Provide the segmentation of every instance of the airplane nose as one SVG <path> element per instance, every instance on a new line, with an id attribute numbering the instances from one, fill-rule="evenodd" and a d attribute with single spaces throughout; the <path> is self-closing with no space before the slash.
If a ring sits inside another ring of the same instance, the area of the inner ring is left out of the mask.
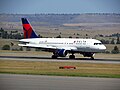
<path id="1" fill-rule="evenodd" d="M 103 49 L 106 50 L 106 46 L 105 45 Z"/>
<path id="2" fill-rule="evenodd" d="M 106 46 L 103 45 L 101 48 L 101 50 L 106 50 Z"/>

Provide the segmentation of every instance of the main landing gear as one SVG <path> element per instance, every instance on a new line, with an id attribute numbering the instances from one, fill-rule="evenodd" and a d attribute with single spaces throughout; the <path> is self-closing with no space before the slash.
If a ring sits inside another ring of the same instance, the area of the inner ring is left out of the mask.
<path id="1" fill-rule="evenodd" d="M 56 55 L 52 55 L 52 59 L 57 59 L 58 56 Z"/>
<path id="2" fill-rule="evenodd" d="M 93 60 L 94 60 L 94 57 L 92 55 L 90 59 Z"/>
<path id="3" fill-rule="evenodd" d="M 73 52 L 72 55 L 69 56 L 69 59 L 75 59 L 75 56 Z"/>
<path id="4" fill-rule="evenodd" d="M 73 54 L 69 56 L 69 59 L 75 59 L 75 54 L 74 56 Z M 53 59 L 57 59 L 58 56 L 54 55 L 53 54 L 51 58 Z"/>
<path id="5" fill-rule="evenodd" d="M 71 55 L 70 54 L 69 59 L 75 59 L 75 55 Z"/>

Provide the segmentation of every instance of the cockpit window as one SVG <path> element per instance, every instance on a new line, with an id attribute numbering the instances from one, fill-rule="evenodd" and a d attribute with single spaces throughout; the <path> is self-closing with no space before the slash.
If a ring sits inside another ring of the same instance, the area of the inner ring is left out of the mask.
<path id="1" fill-rule="evenodd" d="M 94 45 L 102 45 L 102 43 L 94 43 Z"/>

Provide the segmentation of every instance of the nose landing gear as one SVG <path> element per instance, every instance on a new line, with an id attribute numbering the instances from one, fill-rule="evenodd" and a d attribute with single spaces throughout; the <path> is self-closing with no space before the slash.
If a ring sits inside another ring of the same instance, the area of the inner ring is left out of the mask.
<path id="1" fill-rule="evenodd" d="M 80 53 L 83 54 L 84 57 L 92 57 L 89 59 L 94 60 L 94 56 L 95 54 L 94 53 L 86 52 L 84 53 Z"/>
<path id="2" fill-rule="evenodd" d="M 75 54 L 74 56 L 73 54 L 69 56 L 69 59 L 75 59 Z"/>
<path id="3" fill-rule="evenodd" d="M 56 55 L 52 55 L 51 59 L 52 58 L 53 59 L 57 59 L 58 56 Z"/>

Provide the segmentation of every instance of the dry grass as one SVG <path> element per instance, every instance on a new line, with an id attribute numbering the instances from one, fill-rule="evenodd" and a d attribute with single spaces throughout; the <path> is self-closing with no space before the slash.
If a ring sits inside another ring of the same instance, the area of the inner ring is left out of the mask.
<path id="1" fill-rule="evenodd" d="M 51 56 L 53 54 L 49 52 L 39 51 L 16 51 L 4 50 L 0 50 L 0 56 L 20 56 L 27 57 L 25 56 L 33 57 L 46 56 Z"/>
<path id="2" fill-rule="evenodd" d="M 108 51 L 112 51 L 113 50 L 116 45 L 119 49 L 120 51 L 120 44 L 115 44 L 117 45 L 111 44 L 107 44 L 105 45 Z"/>
<path id="3" fill-rule="evenodd" d="M 71 76 L 86 76 L 103 77 L 115 77 L 120 78 L 120 64 L 99 64 L 87 63 L 65 62 L 45 62 L 29 61 L 14 61 L 0 60 L 0 72 L 3 73 L 10 73 L 25 74 L 29 74 L 50 75 L 54 75 Z M 76 69 L 59 69 L 59 66 L 66 66 L 66 65 L 70 66 L 74 66 L 78 68 Z"/>
<path id="4" fill-rule="evenodd" d="M 94 37 L 96 35 L 101 34 L 106 35 L 110 35 L 114 33 L 119 33 L 120 31 L 120 24 L 118 23 L 82 23 L 68 24 L 70 23 L 66 24 L 63 24 L 63 26 L 54 27 L 42 26 L 37 26 L 37 23 L 43 23 L 41 22 L 36 22 L 36 24 L 33 22 L 30 23 L 35 25 L 32 25 L 33 27 L 36 31 L 36 32 L 44 37 L 55 37 L 59 35 L 59 34 L 63 37 L 70 37 L 68 36 L 77 37 L 85 37 L 86 33 L 87 35 L 88 33 L 89 37 Z M 22 27 L 21 22 L 0 22 L 0 26 L 4 28 L 6 28 L 9 30 L 7 31 L 14 30 L 18 30 L 18 32 L 22 32 Z M 15 28 L 11 28 L 11 24 L 13 27 Z M 108 26 L 103 26 L 106 25 Z M 111 26 L 114 25 L 116 26 Z M 79 35 L 76 34 L 78 33 Z M 75 36 L 74 34 L 75 32 Z"/>

